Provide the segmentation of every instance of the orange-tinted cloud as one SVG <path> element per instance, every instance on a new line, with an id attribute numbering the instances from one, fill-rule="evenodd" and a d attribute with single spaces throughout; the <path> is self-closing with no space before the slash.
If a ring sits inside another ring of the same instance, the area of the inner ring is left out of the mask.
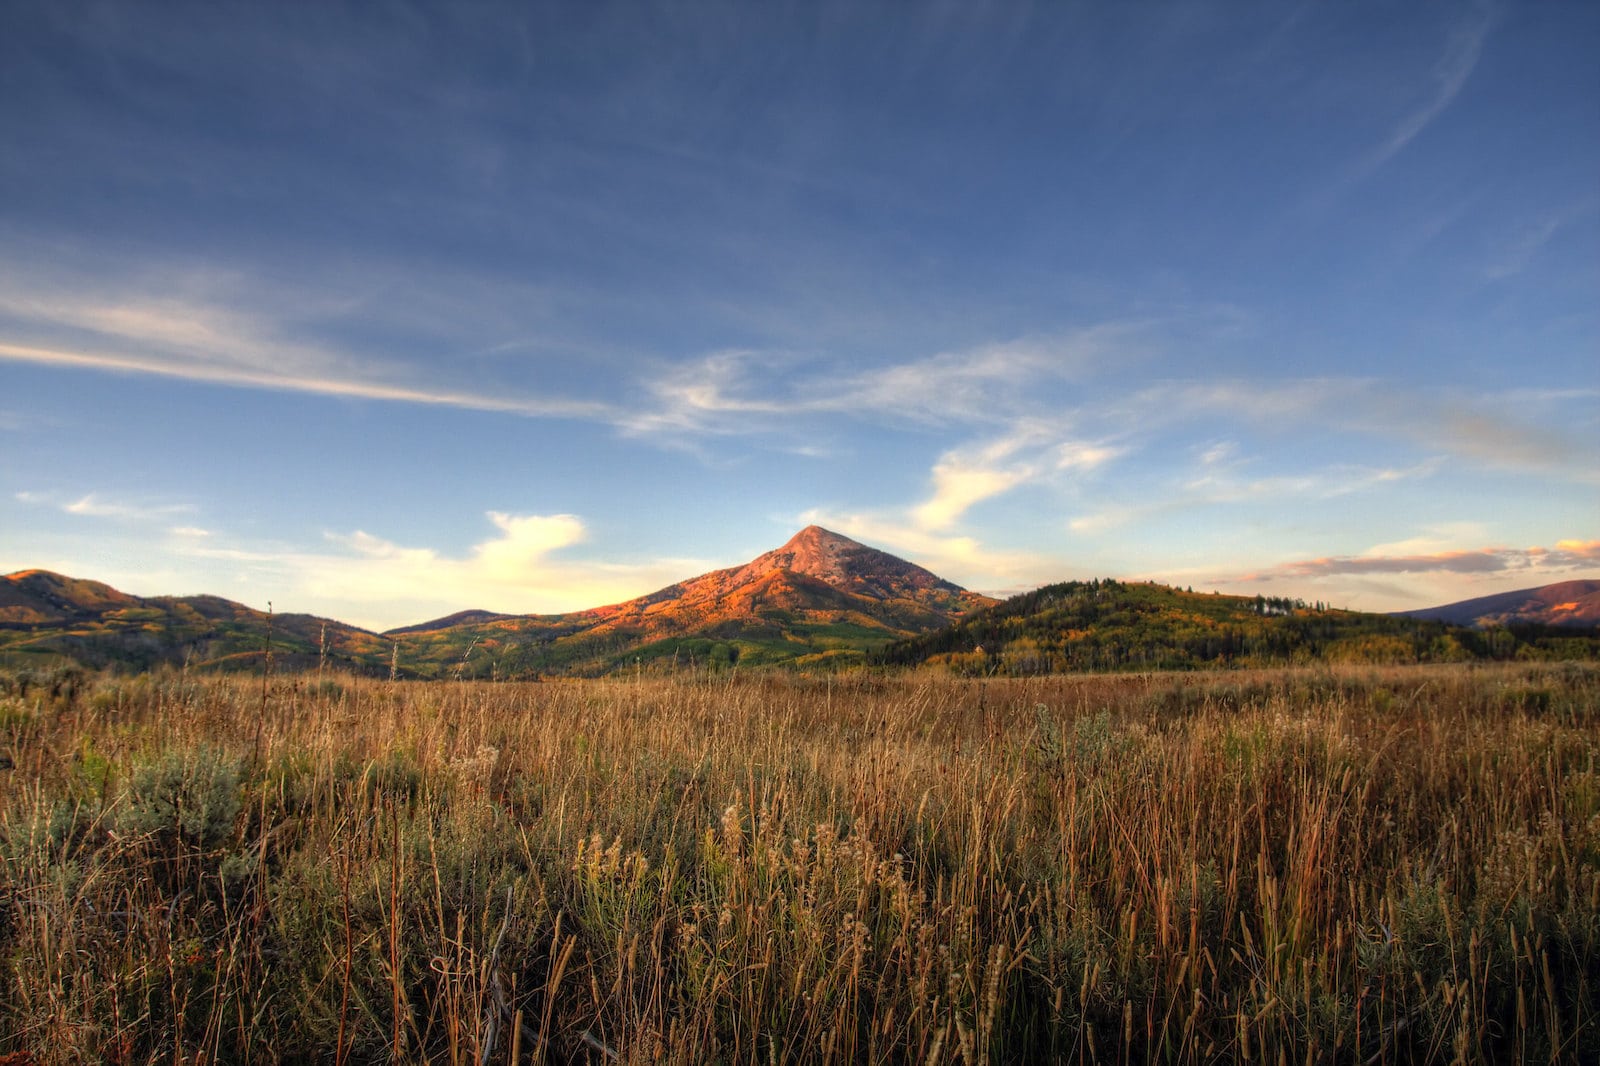
<path id="1" fill-rule="evenodd" d="M 1552 548 L 1490 548 L 1398 556 L 1392 555 L 1371 555 L 1316 558 L 1291 562 L 1242 576 L 1240 581 L 1267 581 L 1288 578 L 1315 578 L 1349 575 L 1424 573 L 1484 574 L 1523 570 L 1555 571 L 1600 566 L 1600 540 L 1563 539 Z"/>

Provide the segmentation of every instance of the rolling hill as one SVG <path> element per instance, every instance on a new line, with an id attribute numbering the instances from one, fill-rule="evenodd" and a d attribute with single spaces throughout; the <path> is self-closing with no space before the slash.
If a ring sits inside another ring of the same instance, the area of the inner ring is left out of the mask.
<path id="1" fill-rule="evenodd" d="M 1412 618 L 1441 621 L 1464 626 L 1480 626 L 1525 624 L 1573 627 L 1600 627 L 1600 579 L 1569 581 L 1461 601 L 1436 607 L 1399 613 Z"/>
<path id="2" fill-rule="evenodd" d="M 320 663 L 369 675 L 390 670 L 391 640 L 337 621 L 300 614 L 270 614 L 213 595 L 137 597 L 103 584 L 36 569 L 17 572 L 0 578 L 0 661 L 15 667 L 68 659 L 92 668 L 147 669 L 160 665 L 186 665 L 198 669 L 259 668 L 267 652 L 269 625 L 274 663 L 285 669 L 305 669 Z"/>

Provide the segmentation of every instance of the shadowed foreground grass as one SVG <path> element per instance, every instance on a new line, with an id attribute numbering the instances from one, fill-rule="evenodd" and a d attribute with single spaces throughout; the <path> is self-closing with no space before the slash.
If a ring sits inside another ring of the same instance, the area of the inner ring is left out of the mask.
<path id="1" fill-rule="evenodd" d="M 1600 1061 L 1600 670 L 1575 666 L 1426 668 L 963 681 L 940 676 L 659 680 L 504 685 L 259 679 L 0 677 L 0 1009 L 0 1053 L 44 1063 L 247 1062 L 1214 1062 Z"/>

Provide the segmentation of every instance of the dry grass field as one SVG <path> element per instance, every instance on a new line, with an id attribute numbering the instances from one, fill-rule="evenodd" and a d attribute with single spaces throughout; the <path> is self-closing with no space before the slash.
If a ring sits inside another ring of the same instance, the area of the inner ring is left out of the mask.
<path id="1" fill-rule="evenodd" d="M 348 678 L 10 675 L 0 689 L 0 1062 L 882 1063 L 1145 1062 L 1379 1063 L 1600 1061 L 1600 669 L 1571 665 L 1427 667 L 961 681 L 943 675 L 735 676 L 530 684 L 398 683 Z"/>

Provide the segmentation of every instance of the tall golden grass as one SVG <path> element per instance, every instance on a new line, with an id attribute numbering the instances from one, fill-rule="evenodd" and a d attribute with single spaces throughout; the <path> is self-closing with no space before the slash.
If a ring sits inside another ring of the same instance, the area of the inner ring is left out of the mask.
<path id="1" fill-rule="evenodd" d="M 529 684 L 409 683 L 312 676 L 256 680 L 165 675 L 69 682 L 10 677 L 0 707 L 0 874 L 0 1060 L 15 1062 L 726 1062 L 1198 1062 L 1335 1063 L 1600 1061 L 1600 672 L 1590 667 L 1462 667 L 965 681 L 930 674 L 807 679 L 783 675 Z"/>

